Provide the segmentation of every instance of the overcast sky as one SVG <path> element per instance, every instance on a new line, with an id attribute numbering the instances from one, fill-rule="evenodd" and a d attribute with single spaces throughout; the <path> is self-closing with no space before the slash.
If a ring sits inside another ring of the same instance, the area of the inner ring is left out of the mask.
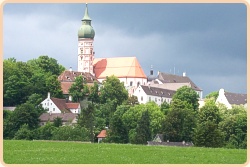
<path id="1" fill-rule="evenodd" d="M 146 75 L 149 75 L 150 67 L 153 64 L 154 74 L 158 71 L 180 75 L 185 72 L 196 85 L 202 89 L 204 96 L 209 93 L 223 88 L 227 91 L 237 93 L 246 93 L 246 73 L 247 61 L 246 33 L 247 29 L 246 20 L 247 7 L 243 4 L 169 4 L 165 3 L 161 4 L 98 4 L 94 3 L 88 5 L 89 14 L 92 20 L 92 25 L 95 31 L 94 45 L 95 55 L 96 58 L 105 57 L 115 57 L 136 56 Z M 5 4 L 3 10 L 3 25 L 4 59 L 14 57 L 19 61 L 26 61 L 32 59 L 37 58 L 41 55 L 47 55 L 55 59 L 66 68 L 72 67 L 74 71 L 77 70 L 77 51 L 78 41 L 77 32 L 81 25 L 81 20 L 84 14 L 85 4 Z"/>

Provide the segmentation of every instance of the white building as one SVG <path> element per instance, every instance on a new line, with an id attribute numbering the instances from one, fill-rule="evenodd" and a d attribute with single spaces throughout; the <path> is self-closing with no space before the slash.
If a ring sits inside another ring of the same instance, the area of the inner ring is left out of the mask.
<path id="1" fill-rule="evenodd" d="M 148 86 L 140 85 L 135 91 L 133 95 L 138 97 L 138 101 L 140 104 L 144 104 L 148 102 L 153 101 L 157 104 L 160 105 L 164 102 L 170 103 L 172 99 L 172 97 L 175 93 L 176 91 L 160 88 Z"/>
<path id="2" fill-rule="evenodd" d="M 218 98 L 216 99 L 216 103 L 220 103 L 225 105 L 228 109 L 231 109 L 233 105 L 244 105 L 246 108 L 247 102 L 247 94 L 242 94 L 226 92 L 224 89 L 220 89 L 219 92 Z"/>
<path id="3" fill-rule="evenodd" d="M 43 101 L 41 103 L 43 108 L 47 110 L 47 112 L 51 114 L 62 113 L 71 113 L 80 114 L 81 110 L 80 103 L 74 103 L 69 100 L 65 99 L 53 98 L 50 97 L 50 93 L 49 92 L 47 98 Z"/>
<path id="4" fill-rule="evenodd" d="M 199 99 L 202 99 L 203 93 L 202 94 L 202 89 L 199 88 L 190 78 L 186 76 L 186 72 L 185 74 L 184 72 L 182 76 L 171 74 L 160 72 L 158 72 L 157 78 L 153 80 L 149 80 L 148 85 L 152 86 L 150 87 L 155 87 L 167 89 L 176 91 L 183 86 L 187 86 L 193 89 L 199 95 Z"/>

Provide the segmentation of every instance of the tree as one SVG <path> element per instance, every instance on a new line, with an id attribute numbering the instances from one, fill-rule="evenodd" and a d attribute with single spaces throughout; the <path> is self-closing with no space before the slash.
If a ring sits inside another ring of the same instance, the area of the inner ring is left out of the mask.
<path id="1" fill-rule="evenodd" d="M 193 89 L 187 86 L 182 86 L 184 87 L 179 88 L 173 96 L 172 100 L 178 99 L 182 101 L 186 101 L 187 103 L 192 105 L 192 109 L 195 111 L 198 111 L 199 104 L 198 101 L 199 96 L 198 95 Z"/>
<path id="2" fill-rule="evenodd" d="M 48 122 L 47 121 L 46 125 L 42 126 L 37 129 L 37 134 L 38 132 L 37 137 L 37 139 L 44 140 L 51 140 L 52 138 L 53 132 L 56 128 L 52 123 Z"/>
<path id="3" fill-rule="evenodd" d="M 129 96 L 127 101 L 126 104 L 134 106 L 135 105 L 139 104 L 137 96 L 131 95 L 133 96 Z"/>
<path id="4" fill-rule="evenodd" d="M 30 130 L 28 125 L 27 124 L 23 124 L 19 130 L 15 133 L 14 139 L 17 140 L 23 140 L 21 139 L 28 140 L 32 140 L 33 138 L 33 134 L 31 130 Z"/>
<path id="5" fill-rule="evenodd" d="M 217 91 L 213 91 L 215 92 L 212 92 L 207 95 L 206 95 L 205 99 L 211 99 L 215 102 L 219 95 L 219 92 Z"/>
<path id="6" fill-rule="evenodd" d="M 128 135 L 128 131 L 127 128 L 122 120 L 122 115 L 131 107 L 128 105 L 121 105 L 117 107 L 117 109 L 114 114 L 111 120 L 109 133 L 108 134 L 107 141 L 117 143 L 128 143 L 129 139 Z"/>
<path id="7" fill-rule="evenodd" d="M 182 101 L 178 99 L 175 99 L 171 102 L 169 111 L 166 116 L 165 120 L 163 124 L 163 133 L 166 134 L 168 140 L 179 142 L 182 141 L 192 141 L 193 131 L 194 128 L 196 124 L 196 118 L 195 113 L 192 108 L 190 106 L 192 105 L 187 103 L 187 101 Z"/>
<path id="8" fill-rule="evenodd" d="M 52 139 L 55 140 L 72 141 L 89 141 L 89 137 L 88 135 L 89 133 L 86 128 L 78 126 L 60 126 L 53 131 L 52 135 Z"/>
<path id="9" fill-rule="evenodd" d="M 220 124 L 221 118 L 218 107 L 213 103 L 212 102 L 208 103 L 208 101 L 200 110 L 198 116 L 198 121 L 197 126 L 194 131 L 194 143 L 196 146 L 211 147 L 222 147 L 224 144 L 224 138 L 223 134 L 219 128 L 218 127 L 219 122 Z"/>
<path id="10" fill-rule="evenodd" d="M 246 149 L 247 145 L 246 146 L 247 128 L 247 112 L 244 106 L 233 106 L 233 108 L 228 110 L 223 116 L 223 120 L 219 123 L 219 128 L 223 133 L 225 136 L 225 141 L 226 147 L 231 148 L 242 148 Z"/>
<path id="11" fill-rule="evenodd" d="M 84 98 L 87 94 L 88 92 L 89 94 L 88 88 L 86 84 L 85 82 L 84 84 L 83 77 L 81 76 L 77 76 L 79 77 L 76 77 L 75 81 L 72 85 L 69 90 L 69 93 L 72 97 L 74 102 L 79 102 L 84 99 Z"/>
<path id="12" fill-rule="evenodd" d="M 56 117 L 55 119 L 54 117 L 53 124 L 55 127 L 59 127 L 62 126 L 62 118 L 58 117 Z"/>
<path id="13" fill-rule="evenodd" d="M 106 77 L 106 80 L 103 82 L 103 86 L 100 91 L 100 101 L 101 103 L 105 103 L 109 101 L 113 101 L 115 106 L 115 108 L 119 105 L 121 105 L 124 101 L 128 99 L 128 93 L 124 86 L 124 85 L 118 78 L 114 76 L 109 76 L 111 77 Z"/>
<path id="14" fill-rule="evenodd" d="M 57 76 L 61 74 L 65 69 L 64 67 L 58 64 L 56 59 L 48 57 L 47 55 L 41 55 L 43 56 L 39 56 L 37 59 L 29 60 L 27 63 L 31 65 L 35 70 L 42 71 L 46 73 L 52 73 L 50 74 L 55 75 Z"/>
<path id="15" fill-rule="evenodd" d="M 142 113 L 142 116 L 138 123 L 137 127 L 136 128 L 135 143 L 138 144 L 146 144 L 148 143 L 146 142 L 151 140 L 150 122 L 150 120 L 149 113 L 146 109 L 146 111 Z"/>
<path id="16" fill-rule="evenodd" d="M 15 130 L 18 130 L 23 124 L 27 124 L 30 130 L 34 129 L 38 127 L 40 121 L 39 120 L 39 116 L 40 116 L 35 107 L 35 106 L 29 103 L 25 103 L 20 105 L 14 110 L 12 120 L 14 125 Z"/>
<path id="17" fill-rule="evenodd" d="M 95 118 L 94 116 L 95 108 L 93 104 L 92 103 L 87 105 L 89 106 L 85 109 L 82 109 L 82 110 L 79 116 L 78 120 L 78 124 L 81 128 L 82 127 L 86 128 L 89 132 L 89 137 L 93 143 L 94 139 L 94 125 L 95 127 L 94 122 Z"/>
<path id="18" fill-rule="evenodd" d="M 90 93 L 88 99 L 93 103 L 99 103 L 100 100 L 99 95 L 99 89 L 98 84 L 95 80 L 94 82 L 94 86 L 90 87 Z"/>
<path id="19" fill-rule="evenodd" d="M 46 92 L 50 92 L 52 97 L 61 98 L 63 98 L 63 94 L 60 83 L 58 80 L 56 75 L 49 75 L 46 79 Z"/>
<path id="20" fill-rule="evenodd" d="M 161 105 L 160 108 L 163 114 L 166 115 L 168 114 L 166 113 L 168 113 L 170 108 L 170 104 L 164 101 Z"/>

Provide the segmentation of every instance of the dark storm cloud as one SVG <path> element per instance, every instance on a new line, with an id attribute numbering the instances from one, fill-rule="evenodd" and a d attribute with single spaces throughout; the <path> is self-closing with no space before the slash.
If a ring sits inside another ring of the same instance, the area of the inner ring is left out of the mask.
<path id="1" fill-rule="evenodd" d="M 223 88 L 229 91 L 234 92 L 246 93 L 246 6 L 243 4 L 89 4 L 89 14 L 92 19 L 92 24 L 96 33 L 94 46 L 95 44 L 96 57 L 136 56 L 145 72 L 148 76 L 151 64 L 153 65 L 155 73 L 159 71 L 175 73 L 180 75 L 185 71 L 192 80 L 200 87 L 204 90 L 204 94 Z M 26 61 L 33 58 L 37 58 L 40 55 L 45 54 L 55 58 L 63 65 L 67 68 L 71 67 L 77 69 L 77 31 L 81 24 L 81 20 L 84 14 L 85 4 L 6 4 L 4 7 L 4 58 L 15 57 L 19 60 Z"/>

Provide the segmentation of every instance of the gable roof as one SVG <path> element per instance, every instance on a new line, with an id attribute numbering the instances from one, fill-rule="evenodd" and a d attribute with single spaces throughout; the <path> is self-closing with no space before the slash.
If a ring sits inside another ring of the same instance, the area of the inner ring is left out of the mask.
<path id="1" fill-rule="evenodd" d="M 159 71 L 158 78 L 162 83 L 189 83 L 191 84 L 191 88 L 194 90 L 199 91 L 203 90 L 201 89 L 195 84 L 194 84 L 190 78 L 186 76 L 180 76 L 166 73 L 160 72 Z"/>
<path id="2" fill-rule="evenodd" d="M 148 95 L 161 97 L 172 98 L 172 97 L 175 93 L 176 91 L 171 90 L 167 89 L 160 88 L 147 86 L 142 85 L 138 86 L 141 87 L 146 94 Z"/>
<path id="3" fill-rule="evenodd" d="M 55 98 L 51 98 L 51 99 L 56 106 L 58 107 L 61 112 L 70 113 L 71 113 L 70 109 L 75 109 L 75 106 L 77 109 L 80 104 L 81 103 L 72 103 L 71 101 L 64 99 Z M 72 107 L 74 108 L 71 108 Z"/>
<path id="4" fill-rule="evenodd" d="M 225 92 L 224 94 L 230 104 L 240 105 L 243 104 L 243 105 L 247 103 L 247 94 L 241 94 L 235 93 Z"/>
<path id="5" fill-rule="evenodd" d="M 58 76 L 58 80 L 61 82 L 74 82 L 76 77 L 79 76 L 83 76 L 83 77 L 86 81 L 88 83 L 94 83 L 95 80 L 98 83 L 100 83 L 95 76 L 90 73 L 84 72 L 71 71 L 67 70 L 65 71 L 61 74 Z"/>
<path id="6" fill-rule="evenodd" d="M 78 109 L 78 108 L 80 104 L 81 103 L 66 103 L 67 108 L 70 109 Z"/>
<path id="7" fill-rule="evenodd" d="M 106 130 L 102 130 L 98 135 L 97 138 L 105 138 L 106 136 Z"/>
<path id="8" fill-rule="evenodd" d="M 71 121 L 76 118 L 77 118 L 77 115 L 79 114 L 69 113 L 50 113 L 52 114 L 48 113 L 43 113 L 39 118 L 41 122 L 46 122 L 50 120 L 51 121 L 52 121 L 56 118 L 58 117 L 63 119 L 61 120 L 64 122 L 66 122 Z"/>
<path id="9" fill-rule="evenodd" d="M 111 76 L 113 75 L 120 78 L 144 78 L 146 79 L 147 78 L 136 57 L 116 57 L 114 58 L 95 58 L 93 63 L 94 65 L 94 70 L 95 76 L 99 79 L 103 79 L 107 77 L 107 76 Z"/>

